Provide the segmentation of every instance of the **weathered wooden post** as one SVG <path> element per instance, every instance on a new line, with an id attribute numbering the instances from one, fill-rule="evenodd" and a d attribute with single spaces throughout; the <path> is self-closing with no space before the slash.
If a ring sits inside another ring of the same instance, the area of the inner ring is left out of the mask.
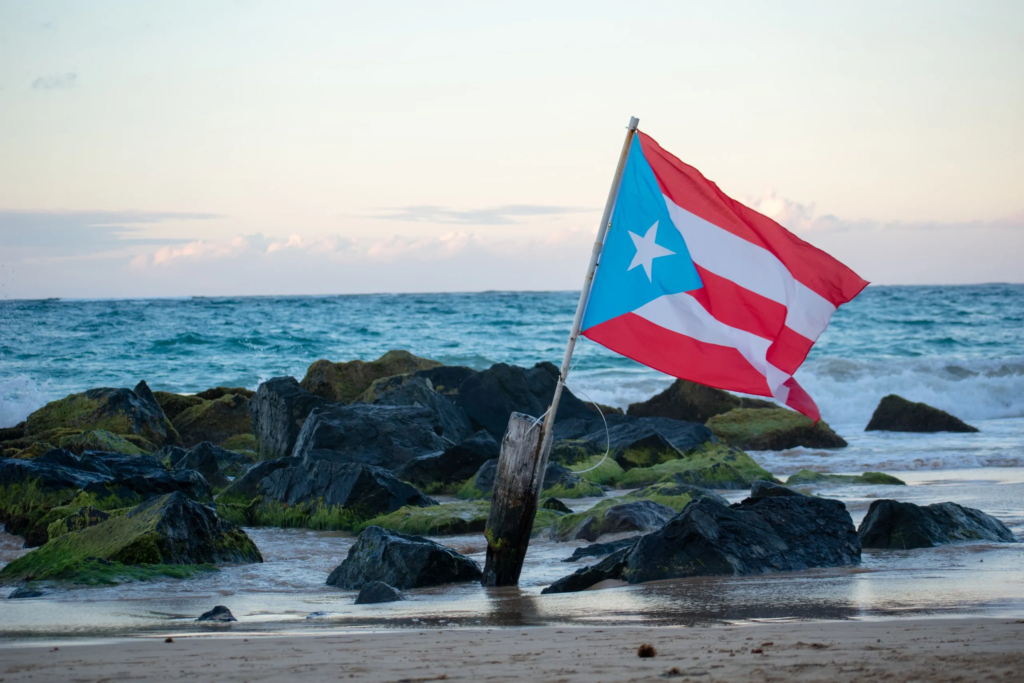
<path id="1" fill-rule="evenodd" d="M 554 424 L 560 398 L 567 377 L 574 348 L 579 332 L 633 138 L 637 129 L 638 119 L 632 116 L 598 231 L 551 404 L 542 423 L 534 418 L 516 413 L 512 414 L 502 442 L 497 472 L 492 493 L 492 502 L 485 531 L 488 546 L 482 582 L 483 586 L 504 586 L 517 585 L 528 546 L 553 437 Z"/>

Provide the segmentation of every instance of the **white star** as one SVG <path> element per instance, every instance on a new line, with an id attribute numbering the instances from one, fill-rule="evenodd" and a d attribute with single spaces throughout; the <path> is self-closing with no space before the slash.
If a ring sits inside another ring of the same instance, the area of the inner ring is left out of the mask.
<path id="1" fill-rule="evenodd" d="M 649 281 L 652 281 L 652 263 L 655 258 L 675 254 L 675 252 L 667 249 L 656 243 L 658 221 L 656 221 L 642 237 L 630 231 L 629 234 L 632 239 L 637 251 L 630 265 L 627 270 L 631 270 L 638 266 L 643 266 Z"/>

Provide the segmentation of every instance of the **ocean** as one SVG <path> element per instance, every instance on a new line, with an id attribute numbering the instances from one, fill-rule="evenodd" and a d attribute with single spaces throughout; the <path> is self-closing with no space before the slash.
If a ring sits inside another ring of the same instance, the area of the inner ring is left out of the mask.
<path id="1" fill-rule="evenodd" d="M 344 532 L 262 528 L 246 530 L 265 555 L 263 564 L 222 567 L 220 572 L 188 581 L 164 580 L 91 588 L 54 588 L 40 599 L 4 601 L 0 643 L 32 637 L 104 636 L 195 631 L 195 616 L 216 604 L 228 604 L 247 632 L 496 626 L 732 623 L 754 619 L 858 619 L 921 615 L 1019 616 L 1024 605 L 1024 544 L 971 543 L 908 551 L 865 551 L 861 566 L 741 577 L 711 577 L 554 596 L 539 596 L 541 589 L 577 566 L 561 562 L 580 542 L 561 543 L 539 536 L 531 541 L 519 591 L 490 591 L 473 584 L 412 591 L 408 601 L 386 605 L 353 606 L 354 593 L 325 586 L 325 577 L 344 558 L 354 539 Z M 12 301 L 0 302 L 0 427 L 15 424 L 47 401 L 97 386 L 132 386 L 143 378 L 156 390 L 194 392 L 218 385 L 255 387 L 266 378 L 286 374 L 301 378 L 314 359 L 372 359 L 397 347 L 447 363 L 483 368 L 500 361 L 522 365 L 560 360 L 578 294 L 570 292 L 477 293 L 302 297 Z M 874 499 L 891 498 L 925 504 L 949 500 L 993 514 L 1024 538 L 1024 285 L 871 287 L 837 313 L 797 375 L 830 423 L 851 445 L 843 450 L 804 449 L 751 454 L 780 479 L 804 467 L 832 473 L 893 472 L 909 486 L 847 485 L 821 488 L 814 493 L 840 499 L 858 524 Z M 569 387 L 586 399 L 622 407 L 654 395 L 673 380 L 583 340 L 577 353 Z M 865 433 L 864 428 L 879 399 L 890 392 L 943 408 L 980 428 L 974 434 L 923 434 Z M 438 539 L 482 563 L 486 546 L 482 533 Z M 0 532 L 0 566 L 25 553 L 20 539 Z M 740 501 L 746 491 L 727 491 L 727 500 Z M 569 501 L 579 511 L 598 500 Z"/>

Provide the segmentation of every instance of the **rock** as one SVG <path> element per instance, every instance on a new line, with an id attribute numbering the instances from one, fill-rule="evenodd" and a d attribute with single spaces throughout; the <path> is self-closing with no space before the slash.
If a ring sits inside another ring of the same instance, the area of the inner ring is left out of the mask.
<path id="1" fill-rule="evenodd" d="M 480 430 L 455 446 L 451 446 L 442 452 L 417 457 L 400 466 L 394 473 L 397 477 L 426 490 L 441 490 L 452 485 L 464 482 L 475 474 L 484 463 L 499 456 L 499 446 L 492 436 L 484 430 Z"/>
<path id="2" fill-rule="evenodd" d="M 603 454 L 610 445 L 610 455 L 625 471 L 637 467 L 647 467 L 680 458 L 684 454 L 702 446 L 712 438 L 711 430 L 700 424 L 663 418 L 620 416 L 612 415 L 607 417 L 607 431 L 603 423 L 595 423 L 591 420 L 571 420 L 555 427 L 555 440 L 576 446 L 582 453 Z"/>
<path id="3" fill-rule="evenodd" d="M 226 448 L 217 446 L 205 442 L 195 447 L 198 448 L 209 448 L 213 453 L 221 473 L 228 476 L 236 477 L 245 473 L 249 468 L 256 463 L 252 455 L 248 453 L 236 452 Z"/>
<path id="4" fill-rule="evenodd" d="M 277 469 L 269 473 L 258 485 L 259 494 L 265 498 L 289 506 L 314 503 L 322 507 L 344 507 L 364 519 L 395 511 L 405 506 L 424 507 L 437 505 L 437 501 L 421 493 L 418 489 L 396 478 L 387 470 L 360 463 L 342 463 L 327 461 L 300 461 L 290 467 Z"/>
<path id="5" fill-rule="evenodd" d="M 542 509 L 555 510 L 553 511 L 569 514 L 573 512 L 567 505 L 557 498 L 550 497 L 545 499 L 541 502 L 540 507 Z"/>
<path id="6" fill-rule="evenodd" d="M 764 480 L 760 480 L 754 482 L 751 488 L 750 498 L 779 497 L 791 496 L 796 497 L 803 495 L 803 494 L 776 483 Z"/>
<path id="7" fill-rule="evenodd" d="M 440 434 L 443 430 L 435 413 L 428 409 L 419 407 L 356 404 L 340 405 L 313 409 L 296 440 L 293 456 L 306 460 L 324 460 L 359 463 L 395 470 L 416 457 L 445 450 L 449 444 Z"/>
<path id="8" fill-rule="evenodd" d="M 824 474 L 804 469 L 790 476 L 786 482 L 786 486 L 803 485 L 851 485 L 906 485 L 905 482 L 893 476 L 878 472 L 866 472 L 860 475 L 846 475 Z"/>
<path id="9" fill-rule="evenodd" d="M 660 417 L 703 424 L 713 416 L 726 413 L 736 408 L 760 409 L 765 408 L 778 408 L 777 404 L 770 401 L 736 396 L 728 392 L 686 380 L 678 379 L 666 390 L 646 401 L 629 405 L 627 415 L 641 417 Z"/>
<path id="10" fill-rule="evenodd" d="M 268 475 L 277 470 L 290 467 L 299 462 L 296 458 L 286 457 L 275 460 L 263 461 L 255 464 L 242 475 L 234 480 L 228 487 L 217 496 L 217 502 L 247 504 L 260 494 L 259 485 Z"/>
<path id="11" fill-rule="evenodd" d="M 441 366 L 406 374 L 390 376 L 375 380 L 365 391 L 352 402 L 373 403 L 387 394 L 399 388 L 407 382 L 416 379 L 423 379 L 429 381 L 434 391 L 454 401 L 462 382 L 469 377 L 474 375 L 478 372 L 468 367 L 454 366 Z"/>
<path id="12" fill-rule="evenodd" d="M 960 541 L 982 540 L 996 542 L 1015 542 L 1014 535 L 1003 523 L 979 510 L 966 507 L 950 502 L 919 506 L 912 503 L 883 499 L 872 502 L 858 532 L 863 548 L 903 549 L 925 548 Z"/>
<path id="13" fill-rule="evenodd" d="M 100 451 L 120 453 L 131 455 L 142 455 L 144 451 L 128 440 L 116 434 L 101 430 L 88 430 L 81 433 L 61 437 L 58 442 L 59 447 L 78 455 L 86 451 Z"/>
<path id="14" fill-rule="evenodd" d="M 802 414 L 783 408 L 768 409 L 738 409 L 710 418 L 707 423 L 716 436 L 730 445 L 747 450 L 784 450 L 801 446 L 809 448 L 838 448 L 847 446 L 846 441 L 839 436 L 821 419 L 816 424 Z"/>
<path id="15" fill-rule="evenodd" d="M 586 480 L 557 462 L 549 461 L 546 467 L 541 491 L 552 497 L 567 498 L 599 497 L 604 495 L 603 489 L 592 482 Z M 493 459 L 485 462 L 477 472 L 473 479 L 467 482 L 458 492 L 459 497 L 470 499 L 490 497 L 497 473 L 498 459 Z"/>
<path id="16" fill-rule="evenodd" d="M 52 433 L 67 430 L 81 431 L 100 430 L 123 436 L 138 436 L 157 447 L 178 444 L 178 435 L 144 381 L 138 384 L 134 390 L 107 388 L 92 389 L 82 393 L 74 394 L 48 404 L 30 415 L 25 428 L 26 437 L 46 440 Z"/>
<path id="17" fill-rule="evenodd" d="M 361 588 L 354 604 L 376 604 L 406 600 L 400 591 L 387 584 L 380 581 L 370 581 Z"/>
<path id="18" fill-rule="evenodd" d="M 26 586 L 22 586 L 17 588 L 8 595 L 8 599 L 30 599 L 44 596 L 45 592 L 42 590 L 37 588 Z"/>
<path id="19" fill-rule="evenodd" d="M 101 523 L 76 532 L 63 535 L 12 562 L 0 571 L 0 581 L 25 581 L 49 579 L 63 579 L 74 580 L 84 564 L 95 568 L 93 561 L 98 560 L 118 566 L 107 566 L 107 571 L 114 575 L 133 565 L 194 565 L 229 562 L 263 562 L 256 547 L 241 529 L 218 518 L 212 510 L 176 492 L 149 500 Z"/>
<path id="20" fill-rule="evenodd" d="M 358 360 L 348 362 L 336 363 L 326 360 L 318 360 L 311 365 L 301 383 L 302 388 L 331 402 L 350 403 L 367 390 L 374 381 L 381 378 L 410 373 L 440 366 L 440 362 L 418 357 L 404 350 L 391 350 L 376 360 L 369 362 Z"/>
<path id="21" fill-rule="evenodd" d="M 153 393 L 155 398 L 160 405 L 168 419 L 173 421 L 176 417 L 189 408 L 204 403 L 204 398 L 194 395 L 179 394 L 168 392 L 158 391 Z"/>
<path id="22" fill-rule="evenodd" d="M 243 387 L 223 387 L 219 386 L 217 387 L 205 390 L 196 394 L 198 398 L 211 401 L 217 400 L 227 395 L 236 395 L 241 396 L 246 399 L 250 399 L 256 392 Z"/>
<path id="23" fill-rule="evenodd" d="M 209 442 L 203 442 L 187 451 L 186 455 L 176 461 L 173 467 L 174 470 L 194 470 L 198 472 L 215 488 L 224 488 L 231 482 L 221 473 L 213 444 Z"/>
<path id="24" fill-rule="evenodd" d="M 742 575 L 857 564 L 860 559 L 860 545 L 850 517 L 842 501 L 805 496 L 747 498 L 742 503 L 726 506 L 708 498 L 698 498 L 659 530 L 640 537 L 632 546 L 616 551 L 600 562 L 561 579 L 545 589 L 544 594 L 584 590 L 601 581 L 614 579 L 633 584 L 681 577 L 715 575 Z"/>
<path id="25" fill-rule="evenodd" d="M 88 527 L 95 526 L 109 519 L 112 515 L 105 511 L 96 509 L 93 505 L 79 508 L 68 516 L 49 524 L 47 530 L 48 540 L 53 540 L 64 534 L 84 529 Z M 41 542 L 34 545 L 42 545 Z"/>
<path id="26" fill-rule="evenodd" d="M 572 562 L 589 557 L 602 557 L 626 548 L 632 547 L 636 542 L 636 537 L 630 537 L 604 543 L 593 543 L 587 546 L 576 548 L 571 556 L 562 560 L 564 562 Z"/>
<path id="27" fill-rule="evenodd" d="M 53 449 L 33 460 L 0 459 L 0 494 L 6 491 L 8 495 L 0 495 L 0 523 L 5 525 L 9 533 L 25 536 L 26 548 L 47 543 L 49 525 L 73 513 L 80 507 L 102 503 L 107 510 L 135 505 L 142 499 L 177 491 L 199 501 L 210 500 L 210 486 L 196 471 L 169 472 L 151 456 L 130 456 L 119 454 L 86 452 L 81 459 L 66 450 Z M 76 502 L 75 508 L 64 509 Z"/>
<path id="28" fill-rule="evenodd" d="M 884 397 L 876 408 L 865 431 L 926 432 L 959 432 L 964 433 L 977 432 L 978 429 L 965 423 L 958 418 L 946 412 L 923 403 L 909 401 L 897 395 L 892 394 Z"/>
<path id="29" fill-rule="evenodd" d="M 221 448 L 234 453 L 242 453 L 251 457 L 255 455 L 258 447 L 255 435 L 251 434 L 242 434 L 236 435 L 227 439 L 221 443 Z"/>
<path id="30" fill-rule="evenodd" d="M 197 617 L 197 622 L 215 622 L 222 623 L 237 622 L 237 620 L 226 606 L 219 605 Z"/>
<path id="31" fill-rule="evenodd" d="M 461 582 L 479 581 L 482 576 L 479 566 L 472 560 L 448 548 L 422 537 L 403 534 L 372 526 L 364 530 L 350 549 L 347 557 L 328 577 L 327 584 L 350 590 L 360 589 L 370 581 L 380 581 L 401 590 Z"/>
<path id="32" fill-rule="evenodd" d="M 362 527 L 376 526 L 401 533 L 428 536 L 444 536 L 484 532 L 489 514 L 490 503 L 486 501 L 463 501 L 425 507 L 405 507 L 393 512 L 375 517 L 364 523 Z"/>
<path id="33" fill-rule="evenodd" d="M 188 450 L 179 446 L 165 446 L 152 454 L 154 458 L 168 467 L 173 468 L 175 464 L 187 455 Z"/>
<path id="34" fill-rule="evenodd" d="M 467 437 L 472 431 L 469 419 L 463 410 L 459 408 L 448 398 L 434 391 L 430 380 L 420 377 L 414 377 L 397 388 L 382 395 L 374 401 L 374 405 L 407 406 L 426 408 L 435 414 L 437 423 L 441 428 L 440 435 L 453 443 L 458 443 Z"/>
<path id="35" fill-rule="evenodd" d="M 601 526 L 601 534 L 654 530 L 661 527 L 677 513 L 670 507 L 648 500 L 637 500 L 609 507 L 605 512 Z"/>
<path id="36" fill-rule="evenodd" d="M 252 421 L 249 412 L 249 398 L 235 394 L 227 394 L 215 400 L 207 401 L 188 408 L 171 421 L 180 436 L 183 445 L 190 447 L 205 441 L 219 444 L 234 436 L 253 433 Z"/>
<path id="37" fill-rule="evenodd" d="M 708 489 L 727 489 L 740 490 L 748 488 L 754 481 L 772 478 L 771 474 L 765 470 L 743 451 L 723 444 L 708 444 L 684 453 L 681 457 L 648 467 L 635 467 L 622 474 L 616 482 L 620 487 L 629 488 L 664 482 L 681 483 Z"/>
<path id="38" fill-rule="evenodd" d="M 606 533 L 611 533 L 615 525 L 609 524 L 606 531 L 605 516 L 612 508 L 636 501 L 650 501 L 663 507 L 652 507 L 651 511 L 660 511 L 664 514 L 663 506 L 669 508 L 673 514 L 680 512 L 693 500 L 700 498 L 707 498 L 724 505 L 728 504 L 724 498 L 712 492 L 690 485 L 668 482 L 647 486 L 620 497 L 602 501 L 588 510 L 562 516 L 555 520 L 551 534 L 552 539 L 559 541 L 585 540 L 594 541 Z M 662 522 L 651 520 L 650 524 L 660 526 Z"/>
<path id="39" fill-rule="evenodd" d="M 303 389 L 293 377 L 277 377 L 261 384 L 249 403 L 250 415 L 258 446 L 257 452 L 261 460 L 272 460 L 291 456 L 297 438 L 307 418 L 314 408 L 329 406 L 330 402 Z"/>
<path id="40" fill-rule="evenodd" d="M 529 370 L 515 366 L 499 363 L 486 370 L 466 378 L 459 389 L 456 405 L 465 410 L 474 425 L 487 430 L 497 439 L 502 439 L 512 411 L 535 416 L 543 415 L 550 404 L 558 376 L 558 370 L 552 363 L 539 363 Z M 577 419 L 600 423 L 600 417 L 568 390 L 563 390 L 556 420 Z"/>
<path id="41" fill-rule="evenodd" d="M 0 443 L 8 441 L 22 439 L 27 436 L 26 431 L 27 423 L 24 421 L 12 427 L 0 427 Z"/>

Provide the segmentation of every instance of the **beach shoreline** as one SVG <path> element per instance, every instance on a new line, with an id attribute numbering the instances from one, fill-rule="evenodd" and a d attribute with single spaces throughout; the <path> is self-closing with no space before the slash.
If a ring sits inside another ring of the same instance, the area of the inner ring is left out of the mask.
<path id="1" fill-rule="evenodd" d="M 758 622 L 704 627 L 554 627 L 487 629 L 437 629 L 273 635 L 224 631 L 199 634 L 165 634 L 100 641 L 9 642 L 0 646 L 0 679 L 6 683 L 46 680 L 108 680 L 129 681 L 176 680 L 263 681 L 277 680 L 306 681 L 347 679 L 370 681 L 492 680 L 574 681 L 734 681 L 738 680 L 853 681 L 880 679 L 903 681 L 1014 680 L 1024 665 L 1024 620 L 973 617 L 791 622 Z M 636 653 L 641 643 L 655 646 L 657 656 L 641 659 Z"/>

